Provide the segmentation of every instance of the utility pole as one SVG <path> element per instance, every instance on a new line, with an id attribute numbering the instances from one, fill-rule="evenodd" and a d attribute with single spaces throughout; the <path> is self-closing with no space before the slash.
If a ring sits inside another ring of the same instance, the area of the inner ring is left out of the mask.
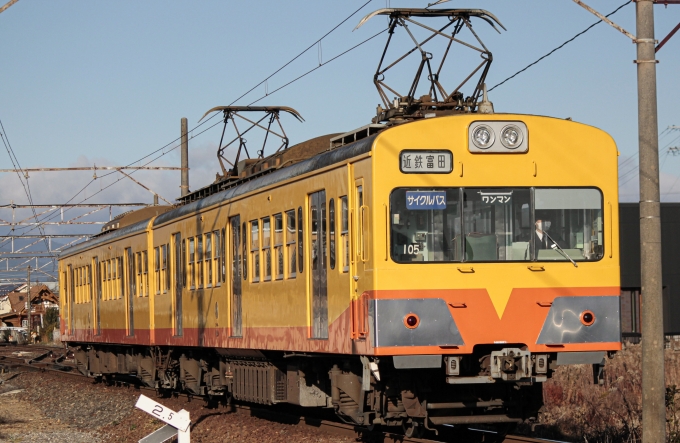
<path id="1" fill-rule="evenodd" d="M 189 193 L 189 174 L 188 143 L 188 124 L 186 118 L 182 118 L 181 121 L 181 184 L 181 196 L 183 197 Z"/>
<path id="2" fill-rule="evenodd" d="M 665 378 L 662 281 L 662 270 L 658 138 L 656 71 L 653 0 L 636 0 L 636 28 L 638 95 L 640 208 L 641 285 L 642 301 L 642 375 L 643 443 L 657 443 L 666 441 Z"/>
<path id="3" fill-rule="evenodd" d="M 26 303 L 27 309 L 27 334 L 28 344 L 32 343 L 31 342 L 31 304 L 30 283 L 30 279 L 31 269 L 30 264 L 27 268 L 27 305 Z"/>

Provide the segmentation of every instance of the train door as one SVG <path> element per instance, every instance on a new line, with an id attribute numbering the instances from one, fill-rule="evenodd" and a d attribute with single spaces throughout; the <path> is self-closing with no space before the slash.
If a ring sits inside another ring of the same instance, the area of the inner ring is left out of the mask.
<path id="1" fill-rule="evenodd" d="M 231 304 L 231 335 L 237 337 L 242 337 L 242 276 L 241 272 L 242 266 L 240 262 L 246 258 L 241 256 L 241 242 L 245 241 L 240 230 L 240 216 L 238 215 L 230 218 L 231 258 L 232 263 L 231 282 L 231 291 L 232 297 Z M 245 228 L 242 233 L 245 235 Z"/>
<path id="2" fill-rule="evenodd" d="M 92 291 L 93 292 L 92 296 L 94 305 L 95 315 L 96 335 L 101 335 L 101 321 L 100 312 L 101 290 L 101 272 L 98 257 L 94 257 L 92 267 L 94 271 L 94 275 L 90 275 L 91 288 L 95 288 L 95 280 L 96 282 L 96 290 Z"/>
<path id="3" fill-rule="evenodd" d="M 324 190 L 309 195 L 310 213 L 309 211 L 311 242 L 310 241 L 311 252 L 310 256 L 311 268 L 310 274 L 312 293 L 312 338 L 323 339 L 328 339 L 327 273 L 327 235 L 326 212 L 326 194 Z"/>
<path id="4" fill-rule="evenodd" d="M 350 273 L 352 277 L 351 314 L 351 335 L 353 339 L 364 339 L 368 333 L 367 321 L 368 311 L 368 300 L 361 297 L 366 284 L 364 276 L 364 266 L 362 265 L 368 258 L 367 246 L 368 238 L 368 208 L 365 204 L 364 185 L 363 178 L 355 179 L 354 194 L 351 201 L 352 208 L 349 216 L 350 220 Z"/>
<path id="5" fill-rule="evenodd" d="M 68 286 L 69 290 L 68 299 L 68 306 L 69 304 L 68 312 L 69 318 L 68 322 L 68 326 L 69 334 L 73 334 L 74 326 L 74 318 L 75 292 L 74 275 L 72 266 L 68 264 Z"/>
<path id="6" fill-rule="evenodd" d="M 136 289 L 135 280 L 135 274 L 134 257 L 131 248 L 125 248 L 125 258 L 127 262 L 128 285 L 127 292 L 127 313 L 126 317 L 127 323 L 127 336 L 134 336 L 134 300 Z"/>
<path id="7" fill-rule="evenodd" d="M 180 233 L 173 234 L 174 279 L 174 297 L 172 305 L 173 313 L 173 335 L 178 336 L 182 336 L 182 291 L 184 284 L 184 255 L 183 246 Z"/>

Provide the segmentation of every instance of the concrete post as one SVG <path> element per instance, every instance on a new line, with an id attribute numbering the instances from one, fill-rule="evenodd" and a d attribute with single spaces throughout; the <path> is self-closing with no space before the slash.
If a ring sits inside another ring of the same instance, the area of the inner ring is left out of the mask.
<path id="1" fill-rule="evenodd" d="M 181 168 L 183 168 L 181 171 L 181 197 L 186 196 L 189 192 L 189 176 L 188 141 L 188 126 L 186 118 L 181 118 Z"/>
<path id="2" fill-rule="evenodd" d="M 637 0 L 636 5 L 636 28 L 638 92 L 640 214 L 642 321 L 642 371 L 643 443 L 657 443 L 666 441 L 665 432 L 665 417 L 664 342 L 663 317 L 660 204 L 658 143 L 657 103 L 653 0 Z"/>

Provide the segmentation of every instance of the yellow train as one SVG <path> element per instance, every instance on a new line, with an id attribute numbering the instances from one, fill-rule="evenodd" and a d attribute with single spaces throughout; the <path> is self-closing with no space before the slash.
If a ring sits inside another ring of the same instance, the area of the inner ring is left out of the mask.
<path id="1" fill-rule="evenodd" d="M 59 260 L 63 341 L 73 348 L 81 371 L 95 377 L 131 377 L 160 390 L 175 389 L 216 398 L 334 408 L 343 420 L 362 425 L 403 425 L 409 430 L 446 424 L 511 423 L 534 418 L 542 403 L 541 384 L 559 364 L 588 363 L 599 369 L 605 353 L 620 350 L 617 149 L 612 138 L 601 130 L 568 120 L 530 115 L 465 113 L 418 120 L 389 127 L 372 125 L 337 137 L 321 137 L 281 152 L 259 164 L 261 171 L 202 198 L 188 199 L 177 207 L 150 207 L 116 220 L 110 230 L 65 252 Z"/>

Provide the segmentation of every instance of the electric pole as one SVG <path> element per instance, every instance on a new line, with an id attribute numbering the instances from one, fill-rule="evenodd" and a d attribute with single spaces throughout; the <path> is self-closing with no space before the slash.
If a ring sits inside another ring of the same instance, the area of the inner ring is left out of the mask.
<path id="1" fill-rule="evenodd" d="M 27 300 L 26 304 L 27 310 L 27 335 L 28 345 L 31 341 L 31 310 L 30 277 L 31 269 L 30 264 L 27 268 Z"/>
<path id="2" fill-rule="evenodd" d="M 658 141 L 656 71 L 653 0 L 636 0 L 636 28 L 638 95 L 640 208 L 641 287 L 642 299 L 642 375 L 643 443 L 657 443 L 666 441 L 665 378 L 662 281 L 662 272 Z"/>
<path id="3" fill-rule="evenodd" d="M 181 195 L 182 197 L 186 196 L 189 192 L 189 172 L 188 143 L 188 122 L 186 118 L 182 118 L 181 121 L 181 184 Z"/>

